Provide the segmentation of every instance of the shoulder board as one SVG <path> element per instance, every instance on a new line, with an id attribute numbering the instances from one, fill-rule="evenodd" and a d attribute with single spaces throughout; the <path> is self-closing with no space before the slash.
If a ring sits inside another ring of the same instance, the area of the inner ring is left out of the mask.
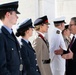
<path id="1" fill-rule="evenodd" d="M 58 30 L 57 29 L 56 34 L 60 34 L 60 31 Z"/>

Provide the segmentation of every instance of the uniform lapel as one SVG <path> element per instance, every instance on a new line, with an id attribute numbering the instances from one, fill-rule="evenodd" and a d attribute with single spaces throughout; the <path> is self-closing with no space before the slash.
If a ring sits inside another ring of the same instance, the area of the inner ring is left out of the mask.
<path id="1" fill-rule="evenodd" d="M 48 48 L 49 48 L 49 44 L 47 39 L 40 34 L 38 32 L 39 36 L 40 38 L 41 36 L 41 38 L 45 43 Z"/>
<path id="2" fill-rule="evenodd" d="M 4 34 L 9 38 L 14 41 L 15 41 L 15 40 L 7 30 L 7 29 L 2 26 L 2 28 L 1 29 Z"/>
<path id="3" fill-rule="evenodd" d="M 35 52 L 35 51 L 27 42 L 22 39 L 22 41 L 21 39 L 22 43 Z"/>
<path id="4" fill-rule="evenodd" d="M 47 48 L 49 48 L 49 43 L 47 39 L 45 38 L 44 38 L 46 42 Z"/>
<path id="5" fill-rule="evenodd" d="M 76 39 L 75 39 L 72 45 L 72 48 L 76 43 Z"/>

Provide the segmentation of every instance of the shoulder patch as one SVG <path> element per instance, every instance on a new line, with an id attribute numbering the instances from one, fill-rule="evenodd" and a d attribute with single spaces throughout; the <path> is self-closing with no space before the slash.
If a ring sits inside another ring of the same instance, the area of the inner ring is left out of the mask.
<path id="1" fill-rule="evenodd" d="M 58 34 L 60 34 L 60 31 L 58 30 L 55 32 Z"/>

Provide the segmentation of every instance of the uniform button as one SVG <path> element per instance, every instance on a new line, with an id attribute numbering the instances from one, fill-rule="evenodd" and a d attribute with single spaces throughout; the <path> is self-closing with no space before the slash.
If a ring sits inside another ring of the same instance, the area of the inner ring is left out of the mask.
<path id="1" fill-rule="evenodd" d="M 38 69 L 35 70 L 38 71 Z"/>
<path id="2" fill-rule="evenodd" d="M 37 60 L 37 59 L 38 58 L 34 59 Z"/>
<path id="3" fill-rule="evenodd" d="M 13 47 L 12 50 L 14 50 Z"/>
<path id="4" fill-rule="evenodd" d="M 20 51 L 19 52 L 20 54 Z"/>
<path id="5" fill-rule="evenodd" d="M 20 59 L 22 59 L 21 56 Z"/>
<path id="6" fill-rule="evenodd" d="M 38 66 L 38 64 L 35 65 Z"/>
<path id="7" fill-rule="evenodd" d="M 35 53 L 34 53 L 35 55 L 37 54 Z"/>

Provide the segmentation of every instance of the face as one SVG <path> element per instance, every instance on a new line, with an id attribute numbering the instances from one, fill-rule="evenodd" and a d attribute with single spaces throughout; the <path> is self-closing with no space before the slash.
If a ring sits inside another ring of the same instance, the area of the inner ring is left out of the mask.
<path id="1" fill-rule="evenodd" d="M 28 33 L 29 37 L 31 37 L 33 32 L 33 28 L 29 28 Z"/>
<path id="2" fill-rule="evenodd" d="M 64 27 L 64 23 L 61 23 L 61 30 L 64 30 L 65 26 Z"/>
<path id="3" fill-rule="evenodd" d="M 67 36 L 70 36 L 71 32 L 70 34 L 70 29 L 66 29 L 65 32 Z"/>
<path id="4" fill-rule="evenodd" d="M 45 24 L 41 26 L 42 32 L 45 33 L 48 31 L 49 26 L 46 24 Z"/>
<path id="5" fill-rule="evenodd" d="M 71 20 L 69 25 L 70 31 L 72 34 L 76 34 L 76 25 L 74 21 L 72 20 Z"/>
<path id="6" fill-rule="evenodd" d="M 11 25 L 15 25 L 17 21 L 18 17 L 16 12 L 14 11 L 13 11 L 9 13 L 9 21 Z"/>

